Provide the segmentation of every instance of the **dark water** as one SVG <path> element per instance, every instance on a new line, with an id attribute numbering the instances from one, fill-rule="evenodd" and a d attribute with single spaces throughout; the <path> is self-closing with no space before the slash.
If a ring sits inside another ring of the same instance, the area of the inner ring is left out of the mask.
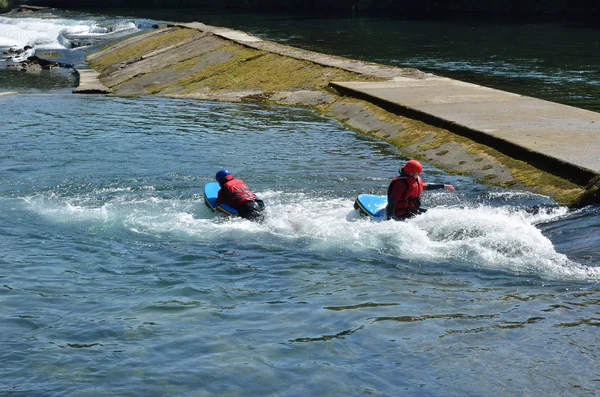
<path id="1" fill-rule="evenodd" d="M 428 192 L 423 199 L 431 210 L 407 222 L 373 222 L 357 217 L 352 200 L 362 192 L 382 194 L 404 158 L 390 145 L 362 137 L 305 109 L 149 98 L 129 99 L 71 95 L 71 81 L 40 87 L 24 73 L 5 70 L 2 90 L 22 93 L 0 97 L 0 345 L 0 396 L 267 396 L 524 395 L 596 396 L 599 387 L 600 207 L 570 211 L 541 196 L 479 185 L 468 177 L 452 176 L 425 164 L 425 180 L 455 184 L 457 193 Z M 266 200 L 267 212 L 264 224 L 214 216 L 202 202 L 202 188 L 223 165 L 242 178 Z M 66 23 L 69 37 L 73 37 L 73 23 Z"/>

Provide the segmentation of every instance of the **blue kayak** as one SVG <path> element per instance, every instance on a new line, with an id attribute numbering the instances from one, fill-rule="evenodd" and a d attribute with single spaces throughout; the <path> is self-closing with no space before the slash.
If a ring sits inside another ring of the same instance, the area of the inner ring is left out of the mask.
<path id="1" fill-rule="evenodd" d="M 238 216 L 238 211 L 234 208 L 226 204 L 217 204 L 217 199 L 218 193 L 221 187 L 217 182 L 210 182 L 205 185 L 204 190 L 204 200 L 206 205 L 212 210 L 223 214 L 229 216 Z"/>
<path id="2" fill-rule="evenodd" d="M 368 194 L 361 194 L 357 196 L 354 204 L 354 208 L 359 211 L 360 215 L 363 216 L 371 217 L 378 220 L 383 220 L 387 219 L 386 209 L 387 203 L 387 196 L 383 196 Z M 415 215 L 421 214 L 427 211 L 427 207 L 421 207 L 417 210 L 415 210 Z M 396 220 L 404 220 L 409 218 L 399 218 Z"/>
<path id="3" fill-rule="evenodd" d="M 354 204 L 354 208 L 359 211 L 360 215 L 382 219 L 386 219 L 387 217 L 386 213 L 387 197 L 383 196 L 368 194 L 361 194 L 357 196 Z"/>

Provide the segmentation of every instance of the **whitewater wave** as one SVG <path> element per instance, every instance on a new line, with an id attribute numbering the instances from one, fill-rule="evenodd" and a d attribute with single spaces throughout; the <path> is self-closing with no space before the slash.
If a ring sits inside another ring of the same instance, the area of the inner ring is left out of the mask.
<path id="1" fill-rule="evenodd" d="M 71 19 L 51 17 L 12 17 L 0 16 L 0 58 L 6 61 L 19 62 L 34 54 L 35 50 L 69 50 L 77 48 L 83 48 L 122 38 L 146 28 L 149 24 L 136 23 L 132 21 L 111 20 L 107 21 L 102 21 L 94 19 Z M 31 48 L 27 53 L 17 54 L 13 53 L 7 54 L 7 49 L 23 49 L 27 47 Z"/>
<path id="2" fill-rule="evenodd" d="M 500 272 L 549 280 L 585 282 L 600 282 L 600 269 L 579 264 L 556 250 L 551 240 L 543 234 L 536 224 L 552 222 L 566 216 L 568 210 L 564 207 L 556 206 L 533 212 L 526 208 L 477 206 L 473 207 L 433 207 L 424 215 L 402 222 L 370 220 L 359 216 L 348 199 L 340 198 L 320 199 L 305 193 L 290 193 L 271 191 L 259 193 L 268 204 L 264 223 L 256 223 L 237 218 L 227 218 L 211 212 L 198 195 L 186 198 L 157 197 L 154 189 L 146 189 L 143 194 L 126 190 L 107 195 L 99 203 L 96 195 L 72 197 L 33 197 L 26 200 L 30 209 L 58 223 L 91 223 L 108 233 L 127 231 L 163 240 L 167 238 L 193 239 L 208 244 L 223 240 L 253 242 L 261 245 L 324 252 L 333 251 L 354 256 L 375 254 L 398 258 L 400 262 L 451 263 L 458 267 Z"/>

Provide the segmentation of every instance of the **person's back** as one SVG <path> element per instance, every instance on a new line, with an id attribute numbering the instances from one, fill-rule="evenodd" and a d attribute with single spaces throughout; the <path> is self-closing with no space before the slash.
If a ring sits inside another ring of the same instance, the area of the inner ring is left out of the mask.
<path id="1" fill-rule="evenodd" d="M 236 209 L 242 218 L 254 220 L 262 218 L 264 207 L 264 203 L 248 187 L 243 180 L 234 177 L 229 171 L 223 169 L 216 173 L 215 178 L 221 187 L 218 194 L 217 201 L 218 204 L 226 204 Z"/>
<path id="2" fill-rule="evenodd" d="M 387 191 L 388 203 L 386 209 L 388 219 L 400 220 L 412 217 L 427 210 L 421 208 L 420 196 L 424 190 L 432 190 L 444 188 L 450 192 L 455 190 L 453 186 L 448 184 L 427 184 L 422 181 L 420 174 L 423 168 L 420 162 L 416 160 L 409 160 L 404 166 L 399 169 L 399 175 L 391 181 Z"/>

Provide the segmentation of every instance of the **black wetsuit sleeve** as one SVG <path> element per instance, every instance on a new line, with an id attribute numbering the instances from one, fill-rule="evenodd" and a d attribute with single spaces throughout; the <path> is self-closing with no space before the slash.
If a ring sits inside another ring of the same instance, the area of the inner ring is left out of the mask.
<path id="1" fill-rule="evenodd" d="M 387 195 L 387 199 L 388 201 L 386 207 L 386 214 L 388 219 L 390 219 L 393 215 L 395 203 L 393 203 L 391 197 L 393 181 L 388 187 Z"/>
<path id="2" fill-rule="evenodd" d="M 425 190 L 430 190 L 443 189 L 445 185 L 443 184 L 431 184 L 427 183 L 425 187 Z"/>

